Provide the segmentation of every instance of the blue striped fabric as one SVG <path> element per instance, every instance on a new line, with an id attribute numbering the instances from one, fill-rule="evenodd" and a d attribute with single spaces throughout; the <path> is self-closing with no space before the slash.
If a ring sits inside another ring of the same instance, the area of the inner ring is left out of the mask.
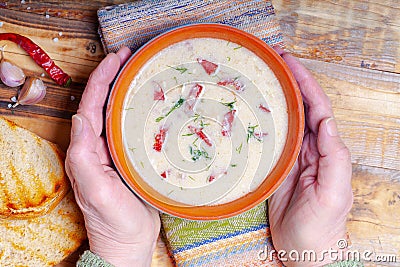
<path id="1" fill-rule="evenodd" d="M 115 52 L 123 45 L 130 47 L 132 51 L 136 50 L 147 41 L 165 31 L 180 26 L 195 23 L 219 23 L 233 26 L 251 33 L 263 40 L 271 45 L 282 44 L 282 35 L 275 17 L 274 9 L 270 1 L 264 0 L 256 0 L 246 1 L 240 0 L 224 1 L 202 0 L 150 0 L 139 0 L 131 3 L 102 8 L 98 12 L 99 26 L 99 31 L 104 49 L 106 53 Z"/>
<path id="2" fill-rule="evenodd" d="M 222 239 L 226 239 L 254 231 L 267 228 L 269 225 L 265 223 L 266 224 L 260 224 L 247 228 L 243 230 L 224 234 L 225 235 L 216 236 L 212 238 L 198 242 L 186 245 L 187 246 L 180 247 L 172 251 L 175 255 L 175 253 L 179 253 L 199 246 L 214 242 Z"/>

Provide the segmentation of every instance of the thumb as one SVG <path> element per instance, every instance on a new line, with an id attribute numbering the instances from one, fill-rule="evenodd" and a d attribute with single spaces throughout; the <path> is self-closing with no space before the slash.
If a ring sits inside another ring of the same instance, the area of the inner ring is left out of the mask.
<path id="1" fill-rule="evenodd" d="M 349 150 L 345 145 L 339 136 L 335 119 L 331 117 L 323 119 L 319 126 L 318 137 L 318 149 L 320 154 L 318 174 L 318 184 L 323 193 L 327 193 L 330 195 L 342 196 L 350 191 L 351 193 L 351 184 L 352 168 Z"/>
<path id="2" fill-rule="evenodd" d="M 83 114 L 75 114 L 72 118 L 71 141 L 67 152 L 66 163 L 66 167 L 67 173 L 74 187 L 78 187 L 79 192 L 83 195 L 90 192 L 88 191 L 96 192 L 100 192 L 102 187 L 107 181 L 107 177 L 104 173 L 104 170 L 97 152 L 97 144 L 99 137 L 95 135 L 94 131 L 88 119 Z"/>

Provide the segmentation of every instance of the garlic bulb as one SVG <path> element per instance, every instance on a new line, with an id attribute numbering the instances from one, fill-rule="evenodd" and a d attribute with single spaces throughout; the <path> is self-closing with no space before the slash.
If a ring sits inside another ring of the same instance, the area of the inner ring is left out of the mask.
<path id="1" fill-rule="evenodd" d="M 22 85 L 24 82 L 26 77 L 22 69 L 3 59 L 0 64 L 0 78 L 2 82 L 6 85 L 10 87 L 14 87 Z"/>
<path id="2" fill-rule="evenodd" d="M 28 105 L 35 104 L 39 102 L 45 97 L 46 91 L 46 87 L 43 82 L 43 81 L 37 78 L 29 77 L 26 81 L 22 88 L 19 92 L 17 100 L 17 103 L 12 106 L 15 107 L 20 104 L 21 105 Z"/>

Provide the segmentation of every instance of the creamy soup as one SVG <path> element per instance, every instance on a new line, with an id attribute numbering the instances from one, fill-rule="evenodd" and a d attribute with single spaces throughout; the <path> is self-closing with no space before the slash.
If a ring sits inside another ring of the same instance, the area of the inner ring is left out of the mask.
<path id="1" fill-rule="evenodd" d="M 212 205 L 229 202 L 243 196 L 257 188 L 263 181 L 282 153 L 288 129 L 287 105 L 280 84 L 268 65 L 252 52 L 244 47 L 225 40 L 210 38 L 194 38 L 174 44 L 160 51 L 145 64 L 132 82 L 124 104 L 123 117 L 123 140 L 126 153 L 136 170 L 150 186 L 162 194 L 183 204 L 194 205 Z"/>

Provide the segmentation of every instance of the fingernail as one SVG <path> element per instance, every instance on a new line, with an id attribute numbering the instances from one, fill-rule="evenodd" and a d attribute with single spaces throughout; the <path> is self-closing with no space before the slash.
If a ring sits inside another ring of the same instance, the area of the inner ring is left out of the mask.
<path id="1" fill-rule="evenodd" d="M 333 137 L 338 136 L 338 132 L 337 125 L 333 117 L 332 117 L 327 120 L 326 121 L 327 131 L 328 135 L 332 136 Z"/>
<path id="2" fill-rule="evenodd" d="M 83 126 L 82 124 L 82 120 L 79 115 L 76 114 L 72 116 L 72 135 L 76 135 L 75 136 L 79 135 L 82 131 Z"/>

